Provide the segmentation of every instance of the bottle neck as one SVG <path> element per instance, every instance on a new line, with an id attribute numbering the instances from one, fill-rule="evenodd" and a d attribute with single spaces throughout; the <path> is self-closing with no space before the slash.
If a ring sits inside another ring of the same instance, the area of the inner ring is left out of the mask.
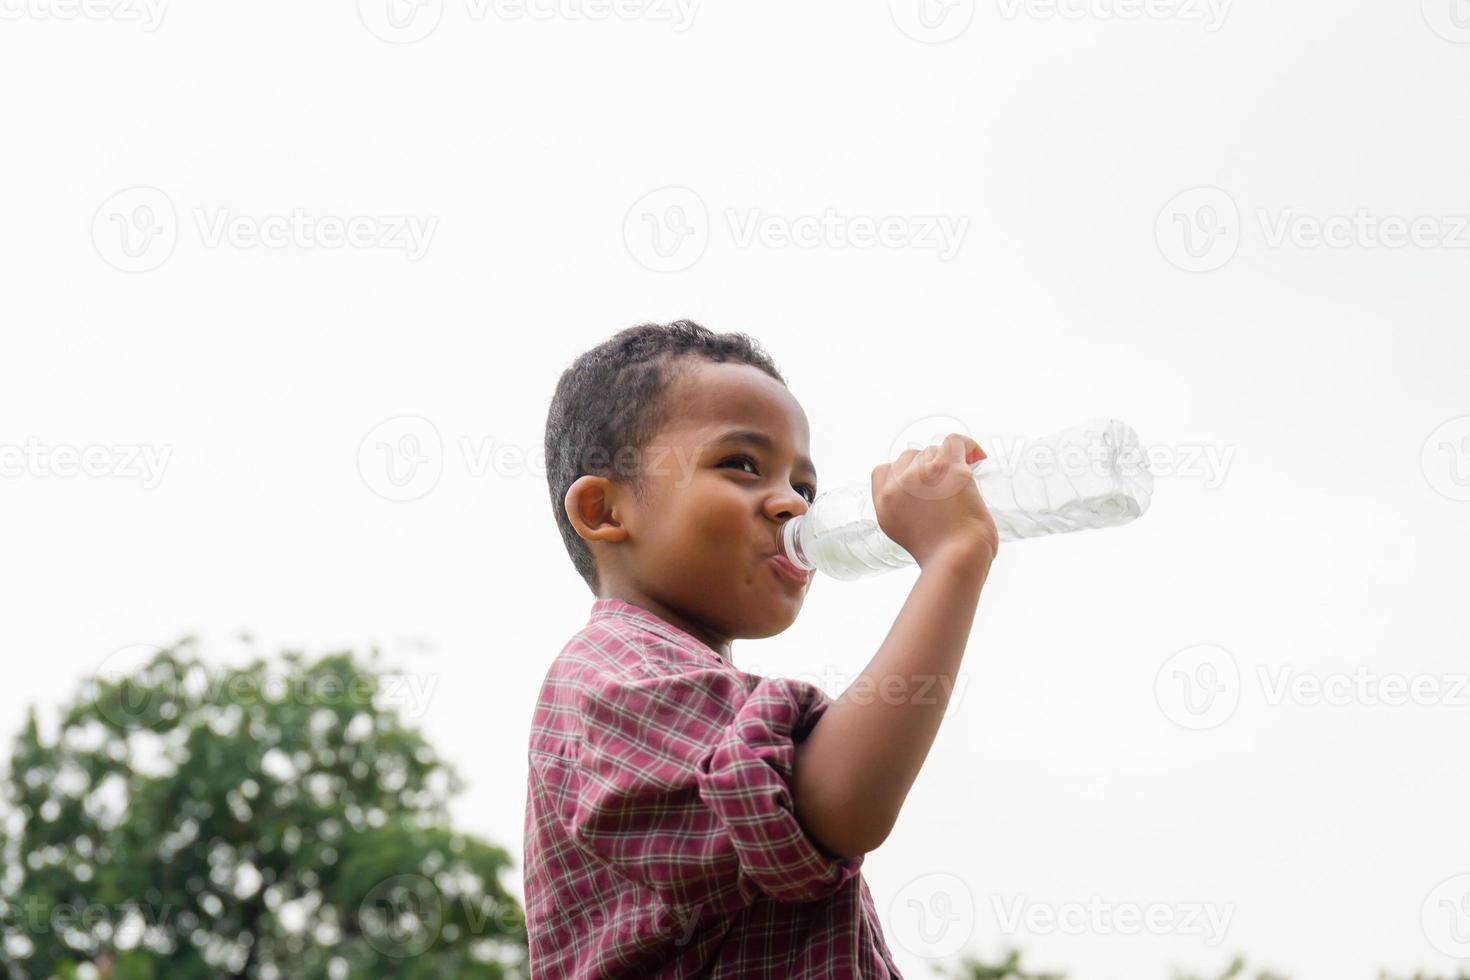
<path id="1" fill-rule="evenodd" d="M 782 554 L 797 567 L 807 571 L 811 571 L 816 568 L 807 555 L 802 545 L 802 536 L 801 531 L 805 523 L 805 515 L 799 515 L 790 519 L 783 525 L 780 539 Z"/>

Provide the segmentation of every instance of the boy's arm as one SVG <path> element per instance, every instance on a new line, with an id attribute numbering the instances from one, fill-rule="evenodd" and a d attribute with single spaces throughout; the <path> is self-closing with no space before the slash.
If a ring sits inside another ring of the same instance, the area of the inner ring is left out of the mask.
<path id="1" fill-rule="evenodd" d="M 869 852 L 885 840 L 937 734 L 966 646 L 978 599 L 994 557 L 994 549 L 985 542 L 955 541 L 928 557 L 904 605 L 878 651 L 856 681 L 829 708 L 796 750 L 792 779 L 793 804 L 799 821 L 817 843 L 836 856 L 847 857 Z"/>

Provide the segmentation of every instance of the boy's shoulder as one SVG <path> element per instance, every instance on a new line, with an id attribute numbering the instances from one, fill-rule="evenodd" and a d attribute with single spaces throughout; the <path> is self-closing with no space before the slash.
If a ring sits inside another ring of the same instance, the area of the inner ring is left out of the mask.
<path id="1" fill-rule="evenodd" d="M 708 646 L 637 607 L 600 600 L 588 622 L 563 647 L 549 667 L 534 711 L 528 748 L 533 768 L 557 767 L 584 755 L 590 744 L 603 754 L 621 759 L 675 758 L 687 770 L 719 744 L 764 745 L 774 754 L 769 761 L 780 771 L 790 772 L 793 742 L 805 737 L 832 701 L 817 684 L 795 677 L 767 677 L 738 670 Z"/>
<path id="2" fill-rule="evenodd" d="M 688 633 L 640 607 L 617 598 L 600 598 L 594 602 L 586 623 L 576 631 L 556 655 L 548 671 L 548 676 L 565 678 L 590 675 L 627 679 L 709 670 L 739 673 L 731 663 Z"/>
<path id="3" fill-rule="evenodd" d="M 587 622 L 563 645 L 548 667 L 539 692 L 532 724 L 531 749 L 554 753 L 583 734 L 587 712 L 604 713 L 614 705 L 654 697 L 681 702 L 699 715 L 718 716 L 739 703 L 758 679 L 746 675 L 695 638 L 641 608 L 620 600 L 598 599 Z"/>
<path id="4" fill-rule="evenodd" d="M 661 678 L 678 678 L 681 684 L 726 686 L 731 680 L 744 681 L 744 675 L 717 653 L 687 633 L 646 610 L 620 599 L 600 598 L 594 604 L 587 620 L 564 644 L 546 669 L 537 704 L 566 706 L 586 699 L 590 692 Z"/>

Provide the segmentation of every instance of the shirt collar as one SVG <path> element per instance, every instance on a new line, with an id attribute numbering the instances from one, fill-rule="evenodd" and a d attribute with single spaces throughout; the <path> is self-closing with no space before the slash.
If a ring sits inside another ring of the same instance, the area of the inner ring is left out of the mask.
<path id="1" fill-rule="evenodd" d="M 603 597 L 595 600 L 591 608 L 590 621 L 611 617 L 623 619 L 679 645 L 704 655 L 713 657 L 723 664 L 733 664 L 704 642 L 685 630 L 668 622 L 646 609 L 616 597 Z"/>

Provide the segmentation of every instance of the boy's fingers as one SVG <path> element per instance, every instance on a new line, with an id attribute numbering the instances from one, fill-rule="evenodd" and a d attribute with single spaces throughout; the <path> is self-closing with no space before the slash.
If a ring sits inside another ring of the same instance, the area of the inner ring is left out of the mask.
<path id="1" fill-rule="evenodd" d="M 952 433 L 944 437 L 940 444 L 927 446 L 921 449 L 911 448 L 904 450 L 890 465 L 896 470 L 901 472 L 916 462 L 931 463 L 941 458 L 947 457 L 957 461 L 962 460 L 967 467 L 972 466 L 981 459 L 987 458 L 987 454 L 975 440 L 961 433 Z"/>
<path id="2" fill-rule="evenodd" d="M 961 433 L 952 433 L 945 438 L 944 443 L 946 449 L 958 458 L 962 458 L 967 466 L 987 457 L 985 452 L 974 439 Z"/>

